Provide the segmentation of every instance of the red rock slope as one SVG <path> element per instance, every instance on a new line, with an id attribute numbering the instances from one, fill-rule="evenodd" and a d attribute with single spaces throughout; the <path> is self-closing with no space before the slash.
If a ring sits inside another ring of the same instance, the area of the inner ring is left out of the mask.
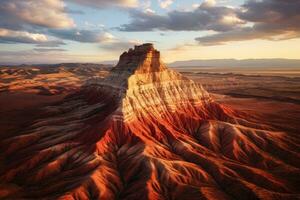
<path id="1" fill-rule="evenodd" d="M 45 107 L 39 120 L 35 121 L 29 126 L 11 136 L 0 141 L 0 181 L 0 197 L 4 199 L 65 199 L 70 200 L 105 199 L 177 199 L 181 200 L 206 199 L 299 199 L 299 177 L 300 173 L 299 150 L 299 139 L 282 132 L 272 131 L 270 127 L 251 122 L 250 118 L 244 114 L 237 113 L 229 108 L 216 103 L 203 88 L 178 73 L 167 68 L 160 60 L 160 53 L 150 44 L 143 44 L 122 54 L 118 64 L 105 79 L 89 81 L 81 90 L 65 98 L 61 103 L 51 106 Z"/>

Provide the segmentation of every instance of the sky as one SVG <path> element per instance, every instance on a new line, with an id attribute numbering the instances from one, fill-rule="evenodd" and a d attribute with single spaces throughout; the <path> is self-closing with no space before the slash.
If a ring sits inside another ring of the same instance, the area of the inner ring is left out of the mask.
<path id="1" fill-rule="evenodd" d="M 154 43 L 155 47 L 161 51 L 164 62 L 172 62 L 181 60 L 202 59 L 220 59 L 233 58 L 238 59 L 277 58 L 300 59 L 300 0 L 294 0 L 25 0 L 1 0 L 0 5 L 0 63 L 12 64 L 35 63 L 88 62 L 100 63 L 117 59 L 122 52 L 135 45 L 145 43 Z"/>

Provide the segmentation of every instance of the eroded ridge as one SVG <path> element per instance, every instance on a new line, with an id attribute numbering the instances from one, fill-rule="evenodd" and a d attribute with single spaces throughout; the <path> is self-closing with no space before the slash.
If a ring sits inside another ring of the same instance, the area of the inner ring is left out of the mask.
<path id="1" fill-rule="evenodd" d="M 40 119 L 24 129 L 1 141 L 0 197 L 6 199 L 128 199 L 283 199 L 295 199 L 299 197 L 299 139 L 282 132 L 276 132 L 272 128 L 256 123 L 248 116 L 216 103 L 200 85 L 169 69 L 160 60 L 160 53 L 150 44 L 144 44 L 121 55 L 119 63 L 106 78 L 87 84 L 79 91 L 65 98 L 61 103 L 44 108 Z"/>

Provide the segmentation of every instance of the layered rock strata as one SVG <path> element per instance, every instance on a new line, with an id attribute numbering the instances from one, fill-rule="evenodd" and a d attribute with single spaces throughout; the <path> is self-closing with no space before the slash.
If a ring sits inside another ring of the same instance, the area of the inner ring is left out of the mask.
<path id="1" fill-rule="evenodd" d="M 270 127 L 255 123 L 245 114 L 238 113 L 227 107 L 216 103 L 202 87 L 178 73 L 167 68 L 160 60 L 160 53 L 150 44 L 143 44 L 122 54 L 117 65 L 106 78 L 90 82 L 77 92 L 67 97 L 59 104 L 44 108 L 41 118 L 11 137 L 1 140 L 0 197 L 5 199 L 117 199 L 189 199 L 299 199 L 299 139 L 282 132 L 276 132 Z"/>

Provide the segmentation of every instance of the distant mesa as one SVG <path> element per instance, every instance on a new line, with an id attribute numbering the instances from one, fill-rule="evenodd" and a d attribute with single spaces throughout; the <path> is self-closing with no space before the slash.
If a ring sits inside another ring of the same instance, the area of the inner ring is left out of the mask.
<path id="1" fill-rule="evenodd" d="M 204 60 L 206 59 L 200 60 L 194 60 L 178 61 L 168 64 L 172 67 L 262 67 L 260 68 L 267 67 L 296 67 L 300 68 L 300 60 L 298 59 L 283 59 L 277 58 L 279 59 L 243 59 L 239 60 L 235 59 L 216 59 Z"/>
<path id="2" fill-rule="evenodd" d="M 0 199 L 105 199 L 151 200 L 158 199 L 178 199 L 182 200 L 211 199 L 299 199 L 300 157 L 299 153 L 300 145 L 294 137 L 283 132 L 276 131 L 271 127 L 256 123 L 247 113 L 240 113 L 227 106 L 217 103 L 203 87 L 169 68 L 161 62 L 160 54 L 152 44 L 144 44 L 129 50 L 121 55 L 118 63 L 105 78 L 88 82 L 79 90 L 66 97 L 59 103 L 43 108 L 39 119 L 31 122 L 23 129 L 0 141 L 0 158 L 1 162 L 0 175 Z"/>

